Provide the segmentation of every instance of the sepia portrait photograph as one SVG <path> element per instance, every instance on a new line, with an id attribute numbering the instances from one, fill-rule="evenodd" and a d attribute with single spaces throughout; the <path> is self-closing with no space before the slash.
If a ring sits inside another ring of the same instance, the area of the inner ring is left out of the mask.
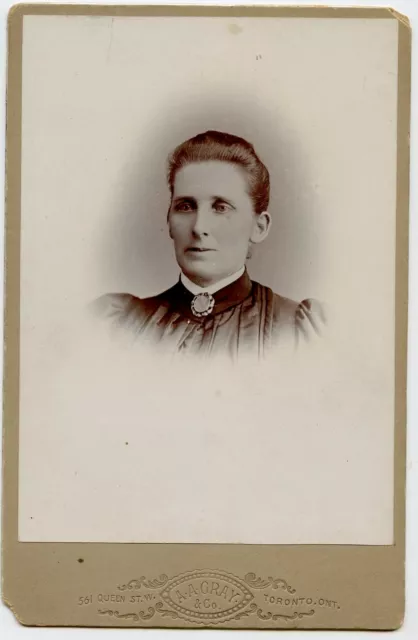
<path id="1" fill-rule="evenodd" d="M 406 372 L 410 32 L 407 19 L 391 10 L 318 8 L 20 5 L 10 11 L 8 64 L 5 367 L 5 566 L 7 602 L 21 606 L 28 623 L 143 626 L 211 625 L 274 628 L 285 626 L 395 628 L 403 606 L 404 459 Z M 372 617 L 386 597 L 384 617 Z"/>
<path id="2" fill-rule="evenodd" d="M 246 264 L 252 253 L 252 246 L 262 243 L 269 234 L 272 218 L 268 211 L 270 188 L 269 172 L 258 156 L 252 144 L 240 137 L 229 133 L 209 130 L 181 143 L 170 156 L 167 169 L 167 179 L 170 195 L 167 219 L 168 233 L 173 242 L 175 257 L 180 273 L 179 282 L 158 296 L 142 299 L 124 294 L 108 295 L 99 299 L 97 306 L 103 315 L 132 333 L 134 339 L 161 344 L 163 354 L 196 353 L 210 357 L 216 354 L 228 354 L 235 360 L 245 352 L 263 356 L 281 339 L 297 343 L 299 336 L 319 331 L 318 326 L 323 319 L 321 310 L 313 311 L 311 300 L 305 300 L 298 304 L 275 293 L 270 288 L 250 280 Z"/>
<path id="3" fill-rule="evenodd" d="M 21 134 L 19 249 L 19 472 L 18 533 L 20 542 L 392 545 L 394 532 L 396 250 L 398 190 L 399 21 L 391 13 L 379 18 L 282 15 L 158 9 L 149 12 L 65 13 L 61 10 L 23 15 L 21 50 Z"/>

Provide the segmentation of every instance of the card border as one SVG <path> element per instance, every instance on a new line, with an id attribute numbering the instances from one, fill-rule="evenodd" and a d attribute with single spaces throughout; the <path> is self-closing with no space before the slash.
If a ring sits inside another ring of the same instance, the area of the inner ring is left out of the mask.
<path id="1" fill-rule="evenodd" d="M 408 19 L 392 9 L 384 8 L 279 7 L 263 6 L 154 6 L 21 4 L 10 8 L 8 23 L 6 169 L 4 363 L 3 417 L 3 537 L 2 544 L 3 576 L 2 593 L 4 601 L 23 625 L 117 626 L 198 628 L 209 626 L 248 629 L 268 628 L 343 629 L 395 629 L 401 625 L 404 613 L 407 331 L 408 297 L 409 140 L 411 75 L 411 32 Z M 22 57 L 23 19 L 26 15 L 166 16 L 282 17 L 396 19 L 399 27 L 398 63 L 396 272 L 395 433 L 394 544 L 389 546 L 343 545 L 275 545 L 100 543 L 18 543 L 19 312 Z M 225 584 L 238 583 L 243 593 L 247 587 L 253 597 L 254 615 L 231 619 L 227 614 L 217 620 L 204 618 L 200 620 L 171 609 L 163 595 L 171 584 L 181 581 L 197 590 L 201 574 L 218 574 Z M 147 606 L 137 620 L 108 607 L 108 615 L 98 614 L 93 606 L 78 604 L 85 594 L 106 592 L 155 595 L 156 589 L 163 607 Z M 313 594 L 311 600 L 335 602 L 338 607 L 319 608 L 314 616 L 304 615 L 291 619 L 281 616 L 277 620 L 259 596 L 267 591 L 273 597 L 290 594 L 289 580 L 295 593 Z M 132 566 L 137 566 L 138 575 L 132 575 Z M 270 575 L 277 570 L 280 577 Z"/>

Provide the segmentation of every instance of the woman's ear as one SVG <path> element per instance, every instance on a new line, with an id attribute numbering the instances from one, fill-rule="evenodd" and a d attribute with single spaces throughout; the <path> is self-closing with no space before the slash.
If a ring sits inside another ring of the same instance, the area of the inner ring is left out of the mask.
<path id="1" fill-rule="evenodd" d="M 269 233 L 272 223 L 270 214 L 266 211 L 255 215 L 252 233 L 251 232 L 250 241 L 253 243 L 258 243 L 262 242 L 266 238 Z"/>

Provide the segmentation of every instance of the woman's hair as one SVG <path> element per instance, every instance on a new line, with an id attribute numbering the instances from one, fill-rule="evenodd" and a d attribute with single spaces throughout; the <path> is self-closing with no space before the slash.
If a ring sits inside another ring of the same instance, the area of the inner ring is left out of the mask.
<path id="1" fill-rule="evenodd" d="M 209 161 L 221 161 L 234 164 L 242 167 L 246 170 L 249 187 L 249 194 L 252 200 L 255 212 L 259 214 L 268 209 L 270 190 L 270 182 L 268 170 L 259 158 L 251 144 L 244 139 L 231 134 L 215 131 L 206 131 L 187 140 L 178 146 L 169 157 L 167 178 L 171 193 L 173 196 L 174 182 L 176 173 L 183 167 L 191 163 Z"/>

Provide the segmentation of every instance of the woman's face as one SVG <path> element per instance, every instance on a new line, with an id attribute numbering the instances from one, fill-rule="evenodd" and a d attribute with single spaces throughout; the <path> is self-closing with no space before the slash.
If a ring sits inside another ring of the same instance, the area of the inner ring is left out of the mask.
<path id="1" fill-rule="evenodd" d="M 208 286 L 236 272 L 245 264 L 250 242 L 260 242 L 267 236 L 271 219 L 267 212 L 256 215 L 248 191 L 245 169 L 230 163 L 219 161 L 207 161 L 197 163 L 188 164 L 177 172 L 173 188 L 173 195 L 168 218 L 170 235 L 174 242 L 176 258 L 181 269 L 190 279 L 201 286 Z"/>

